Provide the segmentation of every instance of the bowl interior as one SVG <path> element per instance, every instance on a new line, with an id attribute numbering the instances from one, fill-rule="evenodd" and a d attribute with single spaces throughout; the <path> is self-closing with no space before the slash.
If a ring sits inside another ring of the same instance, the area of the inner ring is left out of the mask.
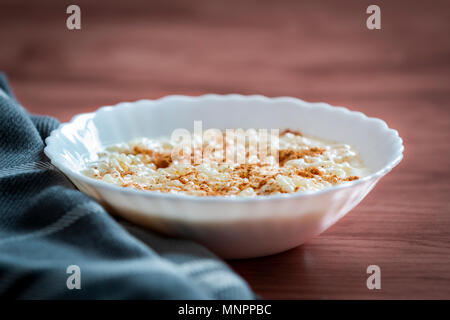
<path id="1" fill-rule="evenodd" d="M 202 130 L 210 128 L 224 129 L 229 128 L 254 128 L 277 129 L 288 128 L 301 130 L 303 133 L 352 145 L 359 151 L 366 166 L 373 172 L 381 170 L 401 156 L 402 143 L 396 131 L 391 129 L 381 120 L 367 117 L 360 112 L 352 112 L 344 108 L 334 107 L 321 103 L 309 103 L 293 98 L 279 98 L 271 99 L 259 96 L 247 96 L 231 95 L 225 96 L 207 95 L 199 97 L 172 96 L 153 101 L 143 100 L 133 103 L 122 103 L 114 107 L 103 107 L 93 114 L 85 114 L 77 117 L 70 124 L 63 126 L 56 137 L 60 146 L 62 161 L 73 170 L 80 170 L 86 161 L 96 159 L 96 153 L 106 146 L 116 143 L 125 142 L 138 137 L 151 137 L 170 136 L 173 130 L 181 128 L 194 131 L 194 121 L 202 120 Z"/>

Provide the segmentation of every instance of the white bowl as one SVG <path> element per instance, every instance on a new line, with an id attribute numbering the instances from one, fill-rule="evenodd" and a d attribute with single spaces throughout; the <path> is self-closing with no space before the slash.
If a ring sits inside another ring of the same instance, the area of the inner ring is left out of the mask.
<path id="1" fill-rule="evenodd" d="M 46 142 L 45 152 L 53 164 L 69 177 L 72 182 L 83 192 L 98 200 L 112 211 L 133 222 L 170 235 L 193 239 L 203 244 L 224 258 L 245 258 L 269 255 L 298 246 L 328 228 L 358 204 L 384 175 L 401 161 L 403 149 L 402 141 L 397 131 L 388 128 L 385 122 L 341 107 L 335 107 L 322 103 L 309 103 L 290 97 L 269 98 L 260 96 L 224 95 L 209 95 L 196 97 L 170 96 L 155 100 L 146 100 L 103 107 L 93 113 L 80 114 L 51 133 Z M 106 146 L 144 136 L 149 137 L 169 136 L 174 129 L 183 128 L 193 131 L 193 125 L 196 120 L 203 120 L 203 129 L 210 128 L 288 128 L 301 130 L 303 133 L 352 145 L 359 151 L 365 164 L 373 173 L 361 179 L 320 191 L 248 198 L 204 197 L 170 194 L 124 188 L 87 177 L 79 173 L 87 161 L 95 160 L 97 152 Z"/>

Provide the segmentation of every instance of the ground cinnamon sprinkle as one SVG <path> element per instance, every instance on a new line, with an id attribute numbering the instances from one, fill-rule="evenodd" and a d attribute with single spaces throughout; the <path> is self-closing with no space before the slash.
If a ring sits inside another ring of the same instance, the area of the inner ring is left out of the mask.
<path id="1" fill-rule="evenodd" d="M 154 163 L 157 169 L 162 168 L 167 168 L 172 162 L 171 152 L 158 152 L 150 149 L 146 149 L 141 147 L 135 146 L 132 150 L 132 152 L 127 154 L 139 155 L 137 154 L 144 154 L 149 156 L 151 158 L 147 161 Z"/>
<path id="2" fill-rule="evenodd" d="M 284 141 L 284 147 L 278 151 L 278 163 L 269 164 L 264 162 L 237 164 L 229 164 L 222 161 L 213 163 L 189 164 L 181 164 L 172 158 L 170 148 L 151 148 L 139 141 L 118 147 L 111 147 L 101 154 L 99 161 L 90 165 L 83 173 L 93 178 L 127 187 L 143 190 L 183 193 L 202 196 L 225 196 L 236 195 L 247 196 L 297 192 L 304 190 L 319 190 L 325 187 L 359 179 L 356 175 L 347 174 L 339 168 L 346 168 L 347 172 L 351 172 L 351 168 L 346 162 L 357 163 L 355 153 L 347 146 L 318 144 L 321 146 L 314 145 L 315 140 L 305 137 L 298 131 L 287 129 L 281 131 L 280 141 Z M 307 145 L 301 145 L 302 141 L 307 141 Z M 246 158 L 250 157 L 247 151 Z"/>
<path id="3" fill-rule="evenodd" d="M 300 131 L 296 130 L 289 129 L 285 129 L 280 132 L 280 136 L 283 136 L 287 134 L 288 133 L 290 133 L 294 135 L 303 136 L 303 135 Z"/>
<path id="4" fill-rule="evenodd" d="M 304 150 L 293 150 L 291 149 L 279 150 L 279 161 L 281 166 L 283 166 L 285 162 L 295 159 L 300 159 L 306 156 L 313 156 L 322 154 L 325 150 L 326 149 L 316 147 L 312 147 Z"/>

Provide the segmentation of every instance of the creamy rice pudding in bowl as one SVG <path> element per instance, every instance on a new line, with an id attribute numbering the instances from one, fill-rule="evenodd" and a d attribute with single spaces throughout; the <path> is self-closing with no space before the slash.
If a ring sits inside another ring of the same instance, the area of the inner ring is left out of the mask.
<path id="1" fill-rule="evenodd" d="M 224 258 L 247 258 L 277 253 L 297 246 L 325 230 L 359 203 L 383 176 L 399 163 L 402 157 L 403 147 L 401 138 L 381 120 L 367 117 L 361 113 L 321 103 L 308 103 L 296 98 L 230 95 L 205 95 L 200 97 L 170 96 L 156 100 L 145 100 L 100 108 L 97 112 L 76 116 L 69 123 L 63 124 L 47 138 L 45 152 L 55 166 L 68 176 L 79 189 L 105 205 L 109 211 L 136 223 L 169 235 L 197 240 Z"/>

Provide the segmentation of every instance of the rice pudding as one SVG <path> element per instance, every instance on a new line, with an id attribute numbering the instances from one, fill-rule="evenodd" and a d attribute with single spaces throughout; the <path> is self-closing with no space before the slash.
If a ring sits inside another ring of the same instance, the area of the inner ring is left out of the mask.
<path id="1" fill-rule="evenodd" d="M 180 155 L 180 150 L 174 151 L 178 145 L 169 138 L 160 138 L 156 139 L 142 138 L 125 143 L 110 146 L 98 154 L 98 159 L 88 163 L 82 173 L 86 176 L 119 186 L 152 191 L 200 196 L 233 196 L 248 197 L 320 190 L 325 188 L 355 180 L 368 175 L 369 171 L 364 165 L 356 150 L 349 145 L 303 135 L 297 131 L 287 129 L 279 132 L 275 153 L 266 152 L 263 156 L 260 151 L 251 149 L 251 141 L 258 142 L 259 136 L 255 134 L 240 148 L 223 133 L 223 140 L 218 141 L 216 137 L 204 137 L 197 150 L 203 156 L 202 161 L 195 161 L 195 151 L 189 150 L 188 156 Z M 225 156 L 230 150 L 239 152 L 245 161 L 231 161 Z"/>

